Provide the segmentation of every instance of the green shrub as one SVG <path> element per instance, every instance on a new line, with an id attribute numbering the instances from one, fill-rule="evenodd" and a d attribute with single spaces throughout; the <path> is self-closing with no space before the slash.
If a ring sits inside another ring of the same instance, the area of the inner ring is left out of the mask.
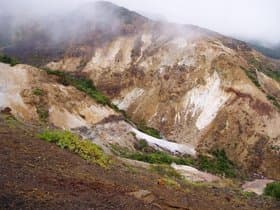
<path id="1" fill-rule="evenodd" d="M 43 90 L 42 90 L 39 88 L 34 88 L 32 91 L 33 94 L 37 96 L 43 96 L 43 92 L 44 94 Z"/>
<path id="2" fill-rule="evenodd" d="M 264 194 L 275 198 L 279 200 L 280 200 L 280 182 L 278 181 L 279 182 L 275 182 L 267 184 L 267 185 L 264 191 Z"/>
<path id="3" fill-rule="evenodd" d="M 114 105 L 113 105 L 109 99 L 99 91 L 96 88 L 92 82 L 92 81 L 83 77 L 79 76 L 72 75 L 68 73 L 61 71 L 46 69 L 44 69 L 47 73 L 51 75 L 55 75 L 59 77 L 59 78 L 58 82 L 66 86 L 70 85 L 85 93 L 95 100 L 96 102 L 101 104 L 103 105 L 107 105 L 116 110 L 118 108 Z"/>
<path id="4" fill-rule="evenodd" d="M 151 168 L 151 170 L 157 172 L 159 175 L 170 178 L 181 179 L 182 177 L 177 171 L 170 166 L 168 165 L 152 165 Z"/>
<path id="5" fill-rule="evenodd" d="M 149 154 L 138 152 L 139 153 L 135 153 L 127 154 L 127 158 L 129 158 L 135 160 L 141 161 L 153 164 L 171 164 L 175 158 L 174 158 L 167 154 L 162 152 L 156 151 L 158 152 L 152 153 L 147 153 Z"/>
<path id="6" fill-rule="evenodd" d="M 112 153 L 118 156 L 125 157 L 126 157 L 127 154 L 130 153 L 129 149 L 127 148 L 122 147 L 117 144 L 110 144 Z"/>
<path id="7" fill-rule="evenodd" d="M 280 82 L 280 70 L 276 71 L 274 71 L 270 69 L 264 69 L 262 72 L 271 78 L 279 82 Z"/>
<path id="8" fill-rule="evenodd" d="M 79 155 L 80 157 L 93 163 L 97 163 L 99 165 L 104 167 L 108 165 L 110 161 L 108 157 L 109 156 L 106 156 L 101 148 L 91 142 L 87 140 L 83 140 L 78 136 L 68 131 L 60 131 L 58 130 L 54 131 L 50 131 L 48 130 L 38 135 L 39 138 L 48 142 L 54 143 L 58 145 L 61 149 L 66 149 L 74 153 Z"/>
<path id="9" fill-rule="evenodd" d="M 174 163 L 182 165 L 189 165 L 193 164 L 193 163 L 192 159 L 185 157 L 178 157 L 170 155 L 167 153 L 161 151 L 151 152 L 132 152 L 125 148 L 123 148 L 117 145 L 111 145 L 113 153 L 117 155 L 119 155 L 126 158 L 136 160 L 153 164 L 170 164 Z"/>
<path id="10" fill-rule="evenodd" d="M 256 74 L 255 70 L 250 70 L 252 69 L 248 70 L 245 70 L 245 72 L 248 77 L 256 86 L 256 87 L 261 88 L 261 86 L 257 78 L 257 74 Z"/>
<path id="11" fill-rule="evenodd" d="M 153 137 L 158 138 L 160 139 L 161 137 L 160 132 L 157 130 L 153 128 L 147 126 L 145 122 L 145 121 L 142 120 L 137 126 L 139 130 Z"/>
<path id="12" fill-rule="evenodd" d="M 20 126 L 21 125 L 23 124 L 14 117 L 15 116 L 9 115 L 3 115 L 4 120 L 7 125 L 11 128 L 16 128 Z"/>
<path id="13" fill-rule="evenodd" d="M 267 95 L 267 99 L 271 101 L 274 106 L 280 111 L 280 104 L 275 97 L 271 95 Z"/>
<path id="14" fill-rule="evenodd" d="M 132 152 L 125 148 L 121 147 L 117 145 L 111 145 L 112 151 L 115 155 L 118 155 L 122 157 L 134 160 L 145 162 L 152 164 L 156 164 L 169 165 L 175 163 L 179 165 L 185 165 L 192 166 L 198 168 L 203 171 L 207 171 L 207 172 L 232 178 L 237 176 L 236 167 L 233 162 L 228 159 L 224 150 L 217 150 L 213 152 L 213 157 L 211 157 L 200 155 L 196 158 L 194 158 L 187 156 L 174 156 L 162 151 L 146 152 L 146 150 L 142 151 Z"/>
<path id="15" fill-rule="evenodd" d="M 149 146 L 146 140 L 145 139 L 141 139 L 135 144 L 135 148 L 138 150 L 143 151 L 147 151 L 145 150 L 149 149 Z"/>
<path id="16" fill-rule="evenodd" d="M 48 109 L 44 106 L 42 105 L 38 105 L 36 108 L 37 113 L 39 117 L 40 121 L 45 122 L 46 122 L 48 117 L 49 117 L 49 113 Z"/>
<path id="17" fill-rule="evenodd" d="M 234 165 L 233 162 L 228 159 L 224 150 L 217 150 L 213 152 L 213 158 L 210 158 L 202 155 L 198 157 L 196 165 L 202 170 L 215 174 L 223 175 L 227 177 L 236 177 L 236 170 Z"/>
<path id="18" fill-rule="evenodd" d="M 11 64 L 9 65 L 14 66 L 18 64 L 17 60 L 6 55 L 0 55 L 0 62 L 6 63 L 7 64 Z"/>

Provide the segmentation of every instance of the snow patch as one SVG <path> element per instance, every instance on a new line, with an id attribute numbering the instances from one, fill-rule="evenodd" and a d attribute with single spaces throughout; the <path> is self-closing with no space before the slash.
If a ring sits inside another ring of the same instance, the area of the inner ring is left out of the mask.
<path id="1" fill-rule="evenodd" d="M 224 92 L 221 88 L 221 81 L 217 73 L 218 72 L 214 72 L 212 76 L 206 79 L 206 85 L 195 88 L 188 92 L 185 97 L 185 105 L 187 113 L 192 112 L 192 117 L 198 114 L 199 115 L 196 121 L 196 127 L 200 130 L 206 127 L 213 121 L 221 107 L 223 106 L 230 96 L 230 95 Z"/>
<path id="2" fill-rule="evenodd" d="M 166 150 L 172 153 L 177 154 L 177 153 L 182 154 L 187 154 L 193 156 L 197 155 L 196 154 L 195 148 L 191 145 L 185 144 L 180 144 L 168 141 L 169 140 L 162 139 L 158 139 L 148 135 L 140 131 L 135 128 L 131 127 L 131 131 L 134 133 L 135 133 L 137 139 L 145 139 L 150 146 L 160 150 Z"/>

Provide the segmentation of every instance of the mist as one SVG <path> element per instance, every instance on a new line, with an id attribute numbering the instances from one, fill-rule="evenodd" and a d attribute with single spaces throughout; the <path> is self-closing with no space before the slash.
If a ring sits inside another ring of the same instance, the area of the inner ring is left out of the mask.
<path id="1" fill-rule="evenodd" d="M 111 2 L 135 11 L 154 19 L 159 20 L 166 20 L 172 22 L 183 24 L 191 24 L 196 25 L 213 30 L 226 35 L 245 40 L 253 41 L 257 41 L 266 46 L 280 44 L 280 29 L 279 25 L 280 19 L 280 0 L 233 0 L 229 1 L 219 0 L 213 0 L 209 1 L 201 0 L 143 0 L 139 1 L 135 0 L 112 0 Z M 50 0 L 46 1 L 32 0 L 0 0 L 0 14 L 9 14 L 16 17 L 19 20 L 23 20 L 33 16 L 48 16 L 61 15 L 72 11 L 81 5 L 92 1 L 89 0 Z"/>

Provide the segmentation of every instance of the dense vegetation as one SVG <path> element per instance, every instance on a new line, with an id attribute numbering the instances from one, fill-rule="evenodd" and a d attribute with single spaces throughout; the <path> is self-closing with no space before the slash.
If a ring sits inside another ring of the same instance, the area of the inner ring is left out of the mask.
<path id="1" fill-rule="evenodd" d="M 91 142 L 87 140 L 83 140 L 78 136 L 68 131 L 64 131 L 56 130 L 55 131 L 47 130 L 38 135 L 39 138 L 48 142 L 54 143 L 58 145 L 61 149 L 66 149 L 76 154 L 77 154 L 84 159 L 97 164 L 104 167 L 108 165 L 110 161 L 110 159 L 104 153 L 101 148 Z"/>
<path id="2" fill-rule="evenodd" d="M 34 88 L 32 91 L 33 94 L 37 96 L 43 96 L 44 94 L 43 90 L 39 88 Z"/>
<path id="3" fill-rule="evenodd" d="M 173 163 L 180 165 L 187 165 L 196 167 L 201 170 L 220 175 L 228 177 L 236 177 L 237 175 L 236 167 L 233 162 L 228 159 L 224 150 L 217 150 L 212 152 L 212 156 L 205 156 L 201 155 L 196 158 L 194 158 L 187 156 L 179 156 L 181 157 L 174 156 L 165 152 L 159 151 L 155 151 L 155 150 L 143 147 L 140 151 L 132 152 L 125 148 L 116 145 L 112 145 L 112 152 L 115 154 L 125 158 L 146 162 L 152 164 L 162 164 L 169 165 Z M 145 145 L 142 142 L 141 145 Z M 139 149 L 139 146 L 135 147 Z M 140 140 L 143 141 L 145 140 Z"/>
<path id="4" fill-rule="evenodd" d="M 264 191 L 264 194 L 275 198 L 279 200 L 280 200 L 280 183 L 279 181 L 277 182 L 269 183 L 266 187 Z"/>
<path id="5" fill-rule="evenodd" d="M 235 166 L 232 161 L 229 160 L 224 150 L 217 150 L 212 152 L 213 157 L 200 156 L 198 157 L 196 165 L 197 165 L 199 169 L 215 174 L 219 174 L 228 177 L 235 177 L 236 175 L 236 170 Z"/>
<path id="6" fill-rule="evenodd" d="M 18 64 L 17 60 L 6 55 L 1 55 L 0 53 L 0 62 L 8 64 L 12 65 L 10 66 L 16 66 L 14 65 Z"/>
<path id="7" fill-rule="evenodd" d="M 136 160 L 146 162 L 153 164 L 170 164 L 174 163 L 182 165 L 188 165 L 193 164 L 193 161 L 190 159 L 182 157 L 178 157 L 172 156 L 166 153 L 159 151 L 157 151 L 153 153 L 143 153 L 139 152 L 128 154 L 126 156 L 127 158 Z"/>
<path id="8" fill-rule="evenodd" d="M 153 164 L 170 164 L 174 163 L 184 165 L 188 165 L 193 164 L 192 160 L 186 157 L 179 157 L 173 156 L 165 152 L 160 151 L 156 151 L 148 146 L 141 149 L 141 151 L 132 152 L 125 148 L 123 148 L 117 145 L 112 145 L 112 152 L 116 154 L 126 158 L 145 162 Z M 142 140 L 140 141 L 144 141 L 146 140 Z"/>

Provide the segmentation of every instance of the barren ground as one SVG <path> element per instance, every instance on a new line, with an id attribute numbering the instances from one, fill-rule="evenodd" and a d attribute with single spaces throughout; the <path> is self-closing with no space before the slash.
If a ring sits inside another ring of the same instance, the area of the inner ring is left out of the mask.
<path id="1" fill-rule="evenodd" d="M 161 182 L 162 177 L 151 171 L 127 166 L 116 160 L 108 169 L 102 168 L 96 165 L 88 163 L 77 156 L 65 150 L 59 148 L 53 144 L 47 143 L 36 138 L 37 128 L 24 125 L 7 117 L 7 116 L 0 113 L 0 209 L 112 209 L 188 209 L 193 210 L 198 209 L 202 210 L 221 209 L 255 209 L 280 209 L 280 203 L 268 198 L 260 197 L 254 195 L 246 196 L 240 192 L 229 188 L 221 188 L 210 186 L 187 184 L 183 184 L 179 187 L 171 186 Z M 152 192 L 147 196 L 138 199 L 128 194 L 140 190 L 146 190 Z"/>

